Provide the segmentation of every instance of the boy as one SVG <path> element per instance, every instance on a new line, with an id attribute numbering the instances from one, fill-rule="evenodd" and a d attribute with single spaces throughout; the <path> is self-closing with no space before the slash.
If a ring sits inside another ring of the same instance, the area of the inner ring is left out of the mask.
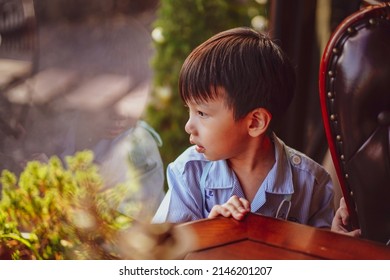
<path id="1" fill-rule="evenodd" d="M 266 36 L 248 28 L 235 28 L 215 35 L 193 50 L 184 63 L 180 72 L 179 89 L 182 98 L 189 110 L 189 119 L 185 127 L 193 145 L 168 166 L 167 173 L 169 189 L 153 220 L 156 223 L 167 222 L 178 223 L 221 215 L 241 220 L 248 211 L 293 221 L 321 228 L 330 228 L 334 214 L 333 205 L 333 190 L 330 176 L 321 166 L 303 154 L 285 145 L 271 130 L 272 120 L 285 112 L 293 97 L 295 84 L 295 74 L 292 65 L 281 49 Z"/>

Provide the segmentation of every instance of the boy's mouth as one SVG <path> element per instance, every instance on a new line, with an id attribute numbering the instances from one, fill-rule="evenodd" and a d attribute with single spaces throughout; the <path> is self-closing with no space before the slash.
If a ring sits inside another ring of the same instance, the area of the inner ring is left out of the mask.
<path id="1" fill-rule="evenodd" d="M 116 127 L 111 127 L 107 129 L 106 130 L 106 136 L 109 138 L 114 138 L 118 136 L 118 135 L 122 133 L 126 130 L 125 127 L 115 126 Z"/>
<path id="2" fill-rule="evenodd" d="M 205 152 L 205 148 L 204 147 L 197 144 L 191 139 L 193 138 L 190 138 L 190 143 L 193 145 L 195 145 L 195 150 L 199 153 L 203 153 Z"/>
<path id="3" fill-rule="evenodd" d="M 202 146 L 196 145 L 195 148 L 198 153 L 204 153 L 205 152 L 205 148 Z"/>

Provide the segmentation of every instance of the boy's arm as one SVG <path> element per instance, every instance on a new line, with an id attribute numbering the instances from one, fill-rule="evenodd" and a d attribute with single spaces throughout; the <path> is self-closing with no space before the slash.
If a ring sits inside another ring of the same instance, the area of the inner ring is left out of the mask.
<path id="1" fill-rule="evenodd" d="M 160 205 L 152 221 L 154 223 L 162 223 L 166 222 L 177 223 L 192 221 L 204 218 L 202 211 L 203 208 L 202 203 L 202 196 L 199 185 L 194 181 L 190 181 L 186 178 L 190 177 L 180 173 L 174 165 L 170 164 L 167 169 L 167 178 L 169 189 L 163 201 Z"/>
<path id="2" fill-rule="evenodd" d="M 334 197 L 333 184 L 330 176 L 328 173 L 324 173 L 316 179 L 316 184 L 313 191 L 311 204 L 311 208 L 310 212 L 312 213 L 308 224 L 309 225 L 320 228 L 326 228 L 330 229 L 334 215 L 334 202 L 333 204 Z"/>

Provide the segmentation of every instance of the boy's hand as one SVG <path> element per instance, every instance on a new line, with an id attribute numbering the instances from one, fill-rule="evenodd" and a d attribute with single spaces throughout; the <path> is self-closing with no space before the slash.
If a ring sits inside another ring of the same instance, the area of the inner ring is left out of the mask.
<path id="1" fill-rule="evenodd" d="M 340 201 L 340 205 L 338 209 L 335 214 L 334 218 L 333 218 L 331 230 L 335 232 L 355 237 L 359 237 L 361 233 L 360 234 L 360 229 L 358 229 L 351 231 L 348 230 L 349 226 L 349 215 L 345 201 L 343 197 L 342 197 Z"/>
<path id="2" fill-rule="evenodd" d="M 232 217 L 237 220 L 239 220 L 243 219 L 245 215 L 249 212 L 250 212 L 250 202 L 243 198 L 239 198 L 238 196 L 234 195 L 224 204 L 220 205 L 216 205 L 212 208 L 208 217 L 209 218 L 214 218 L 220 215 L 226 217 Z"/>

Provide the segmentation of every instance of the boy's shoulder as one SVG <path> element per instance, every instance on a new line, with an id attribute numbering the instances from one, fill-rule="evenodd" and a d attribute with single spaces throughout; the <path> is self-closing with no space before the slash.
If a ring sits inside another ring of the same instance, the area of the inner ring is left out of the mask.
<path id="1" fill-rule="evenodd" d="M 290 147 L 287 148 L 288 157 L 290 164 L 296 166 L 297 168 L 310 170 L 313 169 L 324 169 L 324 167 L 314 160 L 307 155 L 301 152 Z"/>
<path id="2" fill-rule="evenodd" d="M 131 133 L 129 135 L 134 138 L 138 139 L 139 142 L 149 141 L 149 143 L 152 139 L 158 147 L 161 147 L 163 143 L 161 138 L 159 134 L 146 122 L 141 120 L 138 120 L 135 127 L 131 129 L 130 130 Z"/>
<path id="3" fill-rule="evenodd" d="M 329 180 L 327 179 L 330 178 L 330 175 L 326 169 L 320 164 L 305 154 L 290 147 L 286 148 L 289 163 L 292 168 L 293 172 L 297 172 L 305 176 L 309 176 L 313 178 L 317 181 Z"/>
<path id="4" fill-rule="evenodd" d="M 327 172 L 323 166 L 311 158 L 307 155 L 287 145 L 282 141 L 280 139 L 276 138 L 277 139 L 278 139 L 279 144 L 285 152 L 286 157 L 287 161 L 288 159 L 289 165 L 293 167 L 293 169 L 298 170 L 309 173 L 315 176 L 316 177 L 320 174 L 327 174 Z"/>

